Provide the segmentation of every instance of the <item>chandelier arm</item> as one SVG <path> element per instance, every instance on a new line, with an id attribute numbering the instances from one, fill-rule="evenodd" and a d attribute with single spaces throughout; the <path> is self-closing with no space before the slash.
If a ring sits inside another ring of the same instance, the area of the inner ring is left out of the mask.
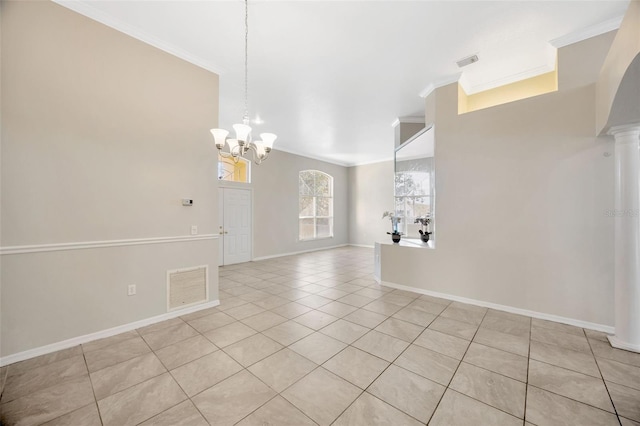
<path id="1" fill-rule="evenodd" d="M 253 162 L 257 165 L 260 165 L 264 159 L 265 160 L 267 158 L 268 154 L 266 152 L 263 156 L 258 155 L 258 152 L 257 147 L 255 143 L 251 143 L 247 145 L 247 151 L 251 151 L 252 155 Z"/>
<path id="2" fill-rule="evenodd" d="M 230 158 L 233 156 L 230 153 L 223 151 L 220 149 L 219 150 L 219 155 L 224 158 Z"/>

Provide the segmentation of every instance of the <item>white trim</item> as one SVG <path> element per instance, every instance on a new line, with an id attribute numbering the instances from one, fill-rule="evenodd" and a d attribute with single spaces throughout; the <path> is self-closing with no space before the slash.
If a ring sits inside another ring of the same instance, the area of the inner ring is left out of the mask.
<path id="1" fill-rule="evenodd" d="M 436 89 L 448 85 L 452 83 L 458 82 L 463 72 L 459 72 L 436 80 L 435 80 L 427 85 L 423 90 L 419 92 L 418 96 L 422 98 L 426 98 Z"/>
<path id="2" fill-rule="evenodd" d="M 615 30 L 619 28 L 623 19 L 623 15 L 582 29 L 551 40 L 549 42 L 554 48 L 561 48 L 596 36 Z"/>
<path id="3" fill-rule="evenodd" d="M 63 243 L 0 247 L 0 255 L 9 255 L 56 251 L 73 250 L 125 246 L 185 242 L 218 239 L 220 234 L 203 234 L 199 235 L 191 235 L 164 237 L 130 239 L 116 240 L 94 241 Z"/>
<path id="4" fill-rule="evenodd" d="M 640 345 L 636 345 L 621 341 L 617 336 L 609 335 L 607 337 L 612 347 L 634 352 L 640 353 Z"/>
<path id="5" fill-rule="evenodd" d="M 273 255 L 258 257 L 253 259 L 253 261 L 259 261 L 271 259 L 276 258 L 296 255 L 325 250 L 335 249 L 348 246 L 350 244 L 342 244 L 338 245 L 319 248 L 300 251 L 285 253 Z"/>
<path id="6" fill-rule="evenodd" d="M 358 247 L 366 248 L 370 248 L 372 249 L 376 247 L 374 245 L 356 244 L 348 244 L 349 246 Z"/>
<path id="7" fill-rule="evenodd" d="M 505 305 L 457 296 L 423 289 L 415 287 L 408 286 L 382 281 L 381 285 L 426 295 L 445 299 L 507 312 L 566 324 L 583 328 L 600 331 L 610 334 L 614 334 L 615 327 L 555 315 L 517 308 Z"/>
<path id="8" fill-rule="evenodd" d="M 424 117 L 414 116 L 409 116 L 407 117 L 399 117 L 395 119 L 391 125 L 391 126 L 395 128 L 397 126 L 402 123 L 421 124 L 425 124 L 425 119 Z"/>
<path id="9" fill-rule="evenodd" d="M 387 157 L 387 158 L 375 160 L 368 161 L 359 163 L 355 163 L 347 167 L 356 167 L 369 165 L 382 163 L 385 162 L 391 162 L 395 159 L 392 157 Z"/>
<path id="10" fill-rule="evenodd" d="M 546 64 L 544 65 L 538 66 L 521 72 L 503 77 L 484 83 L 471 86 L 465 83 L 465 78 L 460 78 L 460 84 L 467 95 L 471 95 L 503 86 L 538 76 L 555 70 L 555 64 Z"/>
<path id="11" fill-rule="evenodd" d="M 167 312 L 171 312 L 188 308 L 194 306 L 196 306 L 209 301 L 209 264 L 204 264 L 206 265 L 201 265 L 187 268 L 183 268 L 170 270 L 167 270 L 166 274 L 167 304 Z M 170 307 L 170 274 L 175 273 L 186 272 L 200 269 L 205 268 L 205 299 L 200 301 L 195 302 L 187 305 L 180 306 L 173 308 Z"/>
<path id="12" fill-rule="evenodd" d="M 348 167 L 351 165 L 348 163 L 342 162 L 338 160 L 332 160 L 328 159 L 318 156 L 313 156 L 306 153 L 296 152 L 298 151 L 288 149 L 284 149 L 280 147 L 272 149 L 275 151 L 279 151 L 294 155 L 302 157 L 316 160 L 344 167 Z"/>
<path id="13" fill-rule="evenodd" d="M 226 72 L 225 68 L 211 62 L 178 47 L 164 41 L 122 21 L 90 5 L 86 2 L 77 0 L 53 0 L 55 3 L 82 15 L 150 45 L 181 59 L 207 70 L 220 75 Z"/>
<path id="14" fill-rule="evenodd" d="M 205 309 L 211 308 L 220 305 L 220 300 L 213 301 L 177 311 L 170 312 L 119 326 L 73 338 L 10 355 L 0 358 L 0 366 L 4 366 L 28 359 L 54 352 L 96 340 L 112 336 L 153 324 Z"/>
<path id="15" fill-rule="evenodd" d="M 638 123 L 632 123 L 621 125 L 613 126 L 608 130 L 606 134 L 609 135 L 614 136 L 619 133 L 626 132 L 639 132 L 640 130 L 640 122 Z"/>
<path id="16" fill-rule="evenodd" d="M 333 160 L 318 156 L 289 149 L 284 149 L 279 147 L 277 148 L 273 148 L 274 151 L 279 151 L 294 155 L 327 163 L 347 168 L 384 162 L 387 161 L 392 161 L 394 157 L 387 157 L 383 159 L 370 160 L 361 162 L 344 162 L 337 160 Z"/>

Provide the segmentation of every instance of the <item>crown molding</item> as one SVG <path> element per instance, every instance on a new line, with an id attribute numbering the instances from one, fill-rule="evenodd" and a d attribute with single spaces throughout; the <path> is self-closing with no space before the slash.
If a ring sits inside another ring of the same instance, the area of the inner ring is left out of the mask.
<path id="1" fill-rule="evenodd" d="M 443 77 L 439 79 L 435 80 L 424 88 L 423 90 L 418 93 L 421 98 L 426 98 L 436 89 L 447 85 L 453 83 L 458 82 L 463 72 L 459 72 L 448 76 Z"/>
<path id="2" fill-rule="evenodd" d="M 311 159 L 328 163 L 344 167 L 349 167 L 351 164 L 337 160 L 328 159 L 323 157 L 307 154 L 309 153 L 304 153 L 297 151 L 288 149 L 284 149 L 280 147 L 276 148 L 274 146 L 273 151 L 279 151 L 298 156 Z"/>
<path id="3" fill-rule="evenodd" d="M 617 125 L 610 128 L 606 133 L 608 135 L 616 136 L 616 134 L 627 133 L 640 133 L 640 122 L 638 123 L 632 123 L 621 125 Z"/>
<path id="4" fill-rule="evenodd" d="M 465 82 L 464 78 L 460 78 L 460 84 L 467 95 L 471 95 L 520 81 L 554 71 L 555 67 L 555 64 L 546 64 L 544 65 L 538 66 L 521 72 L 496 79 L 488 82 L 475 85 L 472 86 Z"/>
<path id="5" fill-rule="evenodd" d="M 399 117 L 394 120 L 390 126 L 395 127 L 400 124 L 403 123 L 423 124 L 425 123 L 425 119 L 424 117 L 416 116 L 410 116 L 406 117 Z"/>
<path id="6" fill-rule="evenodd" d="M 561 48 L 614 30 L 619 28 L 623 19 L 623 16 L 619 16 L 605 21 L 567 34 L 549 41 L 552 46 L 556 48 Z"/>
<path id="7" fill-rule="evenodd" d="M 392 162 L 394 159 L 394 157 L 388 157 L 386 158 L 380 159 L 362 162 L 352 164 L 348 167 L 356 167 L 377 164 L 388 162 Z"/>
<path id="8" fill-rule="evenodd" d="M 55 3 L 66 8 L 100 23 L 161 50 L 172 55 L 204 69 L 220 75 L 225 73 L 226 69 L 220 66 L 164 41 L 141 30 L 131 25 L 125 23 L 102 11 L 84 1 L 78 0 L 51 0 Z"/>

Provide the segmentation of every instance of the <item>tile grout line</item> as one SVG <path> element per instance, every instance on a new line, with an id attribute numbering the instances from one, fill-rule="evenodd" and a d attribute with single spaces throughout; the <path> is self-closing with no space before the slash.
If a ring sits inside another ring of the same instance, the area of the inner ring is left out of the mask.
<path id="1" fill-rule="evenodd" d="M 528 344 L 527 367 L 527 371 L 525 387 L 525 391 L 524 410 L 523 412 L 524 422 L 527 422 L 527 404 L 529 384 L 529 377 L 531 358 L 531 343 L 532 339 L 531 338 L 533 323 L 532 319 L 529 319 L 529 333 Z"/>
<path id="2" fill-rule="evenodd" d="M 485 311 L 482 319 L 478 325 L 478 327 L 475 332 L 464 353 L 460 359 L 459 362 L 448 383 L 445 387 L 445 391 L 440 398 L 427 423 L 427 424 L 432 420 L 433 416 L 436 412 L 447 390 L 450 389 L 455 392 L 455 389 L 450 388 L 451 383 L 458 371 L 460 366 L 462 363 L 466 355 L 471 344 L 475 338 L 489 310 L 488 311 L 488 307 Z M 467 394 L 466 396 L 470 397 Z M 479 401 L 483 403 L 485 402 Z M 489 404 L 485 404 L 489 406 Z M 474 399 L 476 398 L 471 398 Z M 495 408 L 497 407 L 492 407 Z"/>
<path id="3" fill-rule="evenodd" d="M 414 343 L 422 334 L 428 327 L 427 326 L 411 341 L 407 347 L 403 350 L 390 362 L 383 358 L 384 361 L 389 362 L 389 365 L 382 370 L 360 394 L 360 395 L 345 408 L 332 423 L 332 424 L 344 414 L 353 404 L 357 399 L 361 397 L 363 393 L 367 393 L 380 400 L 386 404 L 394 408 L 408 416 L 416 420 L 420 423 L 422 423 L 421 421 L 410 414 L 395 406 L 383 400 L 368 392 L 368 390 L 375 381 L 379 379 L 382 374 L 386 371 L 393 365 L 404 370 L 422 377 L 422 376 L 405 369 L 398 365 L 394 364 L 396 360 L 403 355 L 409 347 L 414 344 Z M 348 345 L 356 349 L 361 350 L 364 352 L 381 359 L 383 359 L 371 353 L 351 345 Z M 387 318 L 378 325 L 378 326 L 392 317 L 395 313 L 394 314 L 387 316 Z M 439 400 L 438 403 L 431 414 L 429 420 L 430 422 L 431 417 L 436 410 L 439 404 Z M 362 338 L 376 329 L 374 328 L 358 339 L 356 341 Z M 437 384 L 438 385 L 443 386 L 438 383 L 432 380 L 425 378 L 425 379 Z M 430 325 L 437 317 L 437 316 L 428 324 Z M 389 336 L 398 339 L 398 338 L 394 336 L 387 335 Z M 445 393 L 447 388 L 445 387 Z M 428 424 L 428 421 L 425 423 Z M 418 299 L 416 298 L 414 301 Z M 377 331 L 381 333 L 383 332 Z M 405 308 L 400 308 L 403 309 Z M 385 334 L 387 333 L 382 333 Z M 342 379 L 345 380 L 347 379 Z M 443 394 L 444 396 L 444 391 Z"/>
<path id="4" fill-rule="evenodd" d="M 622 425 L 621 419 L 614 402 L 606 382 L 603 375 L 595 354 L 588 336 L 587 335 L 583 328 L 583 331 L 596 365 L 600 374 L 601 378 L 606 390 L 614 410 L 614 412 L 617 418 L 619 425 Z"/>
<path id="5" fill-rule="evenodd" d="M 367 387 L 363 389 L 338 375 L 342 379 L 355 386 L 360 390 L 362 390 L 358 396 L 335 418 L 331 424 L 335 423 L 364 393 L 371 395 L 408 416 L 415 419 L 421 423 L 420 421 L 408 413 L 394 406 L 388 402 L 384 401 L 372 394 L 367 391 L 371 386 L 383 373 L 389 369 L 395 360 L 405 352 L 406 348 L 391 362 L 383 359 L 385 362 L 389 362 L 389 365 L 382 370 L 371 382 Z M 352 347 L 358 350 L 361 350 L 366 353 L 377 358 L 382 359 L 373 354 L 358 348 L 354 346 L 349 345 L 346 347 Z M 368 332 L 360 338 L 370 333 Z M 329 360 L 325 361 L 326 362 L 333 358 L 332 356 Z M 330 372 L 334 375 L 336 373 Z M 407 348 L 412 344 L 410 343 Z M 373 329 L 369 330 L 373 332 Z M 344 348 L 344 350 L 348 348 Z"/>
<path id="6" fill-rule="evenodd" d="M 349 347 L 352 347 L 358 350 L 361 350 L 349 344 L 347 344 L 347 346 L 341 350 L 339 351 L 321 364 L 315 364 L 318 366 L 297 380 L 286 388 L 281 392 L 278 394 L 282 397 L 304 414 L 307 415 L 303 411 L 290 401 L 284 396 L 281 394 L 291 387 L 302 380 L 306 377 L 311 374 L 319 368 L 322 368 L 331 374 L 332 374 L 350 384 L 354 386 L 360 390 L 362 390 L 354 400 L 332 421 L 332 424 L 343 415 L 345 411 L 349 409 L 358 398 L 364 393 L 365 393 L 369 386 L 379 377 L 393 362 L 389 363 L 389 364 L 371 383 L 368 387 L 363 390 L 360 387 L 346 379 L 338 375 L 323 367 L 324 364 L 335 357 L 336 356 L 341 353 Z M 342 317 L 338 317 L 338 319 L 317 330 L 314 330 L 314 333 L 320 333 L 328 337 L 333 338 L 333 337 L 326 335 L 319 330 L 321 330 L 336 322 L 341 319 L 343 319 Z M 362 351 L 368 354 L 377 358 L 382 359 L 375 355 L 368 353 L 370 352 Z M 364 337 L 367 334 L 372 331 L 374 330 L 369 328 L 369 332 L 366 333 L 362 336 L 360 338 Z M 404 411 L 400 410 L 398 410 L 409 416 L 412 418 L 415 418 L 407 413 L 404 413 Z M 312 334 L 310 334 L 306 336 L 298 340 L 298 341 L 303 339 L 306 337 L 310 336 Z M 391 316 L 387 316 L 387 318 L 383 321 L 381 323 L 385 321 L 390 318 L 391 318 Z M 308 358 L 300 354 L 297 355 L 303 356 L 305 359 L 309 359 Z M 295 343 L 295 342 L 290 345 L 285 347 L 288 348 Z M 341 343 L 345 343 L 337 339 L 334 339 L 340 341 Z M 404 350 L 402 353 L 398 355 L 398 357 L 404 352 Z M 316 363 L 311 360 L 309 361 L 313 362 L 314 364 Z M 386 402 L 385 403 L 387 404 L 391 406 L 391 405 Z M 312 311 L 314 310 L 318 310 L 316 309 L 312 309 Z M 364 309 L 362 308 L 356 308 L 359 309 Z M 384 360 L 382 361 L 389 362 L 385 360 Z M 412 344 L 410 343 L 409 347 Z M 418 338 L 416 336 L 416 338 L 414 340 Z M 293 352 L 297 353 L 296 351 Z M 356 290 L 359 291 L 361 290 Z M 352 306 L 354 305 L 349 305 Z M 321 312 L 323 311 L 318 311 Z M 347 321 L 349 320 L 344 320 Z M 355 324 L 358 325 L 360 324 Z M 395 336 L 390 336 L 393 337 Z M 358 340 L 360 339 L 355 339 Z"/>
<path id="7" fill-rule="evenodd" d="M 104 425 L 104 422 L 102 418 L 102 413 L 98 404 L 98 402 L 97 398 L 95 394 L 95 390 L 89 369 L 84 350 L 84 349 L 81 344 L 80 347 L 82 352 L 83 358 L 85 365 L 86 370 L 87 368 L 87 373 L 90 383 L 96 407 L 101 424 Z"/>

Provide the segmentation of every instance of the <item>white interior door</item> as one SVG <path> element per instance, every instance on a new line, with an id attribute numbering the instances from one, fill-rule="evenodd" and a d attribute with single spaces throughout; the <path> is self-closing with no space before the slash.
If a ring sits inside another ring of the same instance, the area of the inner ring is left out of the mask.
<path id="1" fill-rule="evenodd" d="M 251 260 L 252 237 L 251 227 L 252 223 L 251 212 L 251 191 L 242 189 L 224 188 L 220 188 L 221 213 L 220 220 L 222 228 L 220 234 L 222 247 L 221 251 L 222 255 L 221 264 L 226 265 L 238 263 L 247 262 Z"/>

